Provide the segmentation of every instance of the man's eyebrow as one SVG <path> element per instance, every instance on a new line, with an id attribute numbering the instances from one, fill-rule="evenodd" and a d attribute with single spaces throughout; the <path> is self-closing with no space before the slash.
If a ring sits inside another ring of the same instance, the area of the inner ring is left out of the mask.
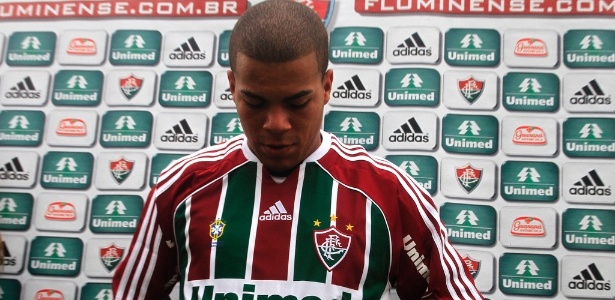
<path id="1" fill-rule="evenodd" d="M 283 99 L 285 101 L 289 101 L 303 97 L 304 97 L 314 92 L 311 90 L 302 90 L 292 95 L 288 96 Z M 248 97 L 255 99 L 262 100 L 266 100 L 266 98 L 262 96 L 252 92 L 248 90 L 241 90 L 240 93 L 241 93 Z"/>

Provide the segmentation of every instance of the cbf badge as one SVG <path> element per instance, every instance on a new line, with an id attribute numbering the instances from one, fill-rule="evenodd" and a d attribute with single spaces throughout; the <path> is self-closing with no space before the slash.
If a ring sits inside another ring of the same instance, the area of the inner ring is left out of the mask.
<path id="1" fill-rule="evenodd" d="M 462 258 L 468 269 L 470 273 L 473 278 L 476 278 L 480 269 L 481 261 L 473 258 L 468 255 L 463 255 Z"/>
<path id="2" fill-rule="evenodd" d="M 210 236 L 212 240 L 212 247 L 215 247 L 219 245 L 217 240 L 223 235 L 224 229 L 226 225 L 226 224 L 219 219 L 216 219 L 215 221 L 210 224 Z"/>
<path id="3" fill-rule="evenodd" d="M 131 173 L 133 169 L 134 165 L 134 161 L 126 160 L 123 156 L 118 160 L 109 162 L 110 170 L 115 181 L 120 184 L 126 180 Z"/>
<path id="4" fill-rule="evenodd" d="M 475 102 L 482 94 L 484 89 L 484 85 L 485 81 L 483 81 L 476 79 L 471 76 L 463 80 L 457 80 L 458 86 L 458 90 L 465 99 L 471 104 Z"/>
<path id="5" fill-rule="evenodd" d="M 100 258 L 103 264 L 107 270 L 111 272 L 119 263 L 123 256 L 125 248 L 116 246 L 113 242 L 110 246 L 100 248 Z"/>
<path id="6" fill-rule="evenodd" d="M 326 268 L 330 271 L 338 265 L 343 260 L 347 253 L 351 242 L 351 237 L 340 232 L 335 227 L 331 227 L 325 230 L 314 230 L 314 242 L 319 258 Z"/>
<path id="7" fill-rule="evenodd" d="M 455 173 L 456 171 L 456 177 L 458 182 L 461 186 L 469 194 L 476 188 L 480 182 L 482 178 L 482 173 L 483 175 L 482 169 L 475 168 L 468 164 L 460 168 L 456 168 Z"/>

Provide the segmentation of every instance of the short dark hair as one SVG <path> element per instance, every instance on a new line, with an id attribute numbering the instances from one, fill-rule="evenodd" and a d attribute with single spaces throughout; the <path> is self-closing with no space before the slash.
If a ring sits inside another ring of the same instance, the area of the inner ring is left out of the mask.
<path id="1" fill-rule="evenodd" d="M 264 62 L 289 62 L 315 52 L 319 70 L 324 75 L 328 67 L 328 33 L 320 17 L 310 8 L 294 1 L 284 0 L 270 0 L 255 5 L 247 10 L 239 19 L 235 25 L 230 37 L 229 48 L 231 70 L 235 71 L 237 54 L 241 53 L 252 59 Z"/>

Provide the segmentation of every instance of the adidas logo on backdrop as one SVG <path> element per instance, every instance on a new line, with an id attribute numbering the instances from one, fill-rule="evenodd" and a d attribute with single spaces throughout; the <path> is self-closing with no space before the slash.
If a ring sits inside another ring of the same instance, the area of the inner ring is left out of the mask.
<path id="1" fill-rule="evenodd" d="M 612 98 L 615 93 L 615 89 L 611 83 L 615 80 L 615 75 L 611 74 L 581 73 L 571 73 L 565 75 L 563 79 L 564 93 L 564 107 L 567 111 L 574 112 L 615 112 L 615 103 Z"/>
<path id="2" fill-rule="evenodd" d="M 283 204 L 279 199 L 274 205 L 270 206 L 270 208 L 266 210 L 259 216 L 259 220 L 262 221 L 283 220 L 288 221 L 292 220 L 292 214 L 288 213 Z"/>
<path id="3" fill-rule="evenodd" d="M 197 60 L 206 58 L 206 53 L 202 52 L 194 37 L 190 37 L 187 41 L 183 43 L 178 47 L 174 49 L 172 53 L 169 54 L 169 58 L 172 60 L 179 60 L 183 59 L 190 60 Z"/>
<path id="4" fill-rule="evenodd" d="M 387 60 L 392 63 L 423 63 L 434 64 L 439 60 L 440 46 L 440 32 L 438 28 L 432 27 L 393 27 L 388 30 L 387 35 Z"/>
<path id="5" fill-rule="evenodd" d="M 615 259 L 611 256 L 583 256 L 570 255 L 562 257 L 562 274 L 561 278 L 562 286 L 562 292 L 565 296 L 573 298 L 610 299 L 615 298 L 615 289 L 612 288 L 612 282 L 615 278 Z"/>
<path id="6" fill-rule="evenodd" d="M 389 136 L 384 138 L 383 145 L 388 149 L 415 149 L 430 150 L 435 148 L 437 143 L 437 129 L 438 123 L 436 115 L 430 112 L 413 112 L 411 113 L 403 111 L 391 111 L 384 114 L 383 119 L 383 133 Z"/>
<path id="7" fill-rule="evenodd" d="M 209 31 L 190 31 L 186 32 L 170 32 L 165 35 L 165 39 L 164 52 L 166 53 L 163 59 L 164 64 L 168 66 L 199 67 L 204 67 L 208 66 L 213 62 L 213 58 L 215 34 Z"/>
<path id="8" fill-rule="evenodd" d="M 579 275 L 573 277 L 572 281 L 568 282 L 568 287 L 571 289 L 596 290 L 611 290 L 611 285 L 610 281 L 605 280 L 595 263 L 592 263 L 586 267 L 588 268 L 582 270 Z"/>
<path id="9" fill-rule="evenodd" d="M 615 165 L 608 163 L 574 163 L 570 162 L 563 165 L 562 170 L 563 174 L 562 178 L 563 190 L 562 188 L 564 198 L 569 202 L 588 203 L 595 203 L 614 204 L 612 187 L 615 182 Z"/>
<path id="10" fill-rule="evenodd" d="M 611 190 L 610 186 L 606 187 L 602 179 L 598 174 L 594 168 L 585 175 L 570 188 L 569 191 L 571 195 L 581 195 L 604 196 L 611 196 Z"/>

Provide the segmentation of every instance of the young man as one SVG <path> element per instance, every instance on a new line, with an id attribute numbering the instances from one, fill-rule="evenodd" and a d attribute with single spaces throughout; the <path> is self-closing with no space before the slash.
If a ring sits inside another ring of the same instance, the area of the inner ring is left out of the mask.
<path id="1" fill-rule="evenodd" d="M 240 18 L 233 31 L 230 43 L 231 70 L 228 77 L 236 106 L 245 134 L 226 143 L 201 150 L 176 162 L 165 170 L 150 194 L 128 256 L 116 271 L 113 286 L 116 299 L 159 299 L 166 296 L 178 281 L 183 299 L 316 299 L 388 299 L 390 287 L 395 286 L 401 299 L 482 299 L 459 255 L 448 241 L 444 226 L 439 222 L 437 209 L 427 192 L 405 173 L 383 159 L 369 155 L 361 147 L 344 145 L 329 133 L 321 131 L 324 107 L 329 100 L 334 73 L 328 69 L 328 35 L 321 21 L 311 9 L 291 1 L 272 0 L 255 5 Z"/>

